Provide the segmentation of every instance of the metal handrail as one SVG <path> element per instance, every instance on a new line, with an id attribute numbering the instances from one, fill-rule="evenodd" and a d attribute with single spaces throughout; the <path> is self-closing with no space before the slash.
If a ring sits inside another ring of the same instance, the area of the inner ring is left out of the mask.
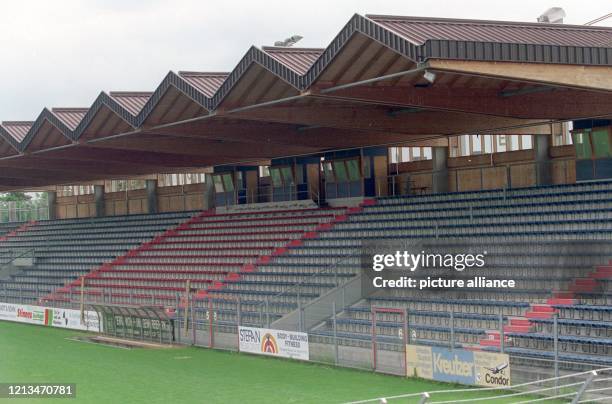
<path id="1" fill-rule="evenodd" d="M 298 290 L 298 296 L 299 294 L 299 290 L 312 278 L 323 274 L 330 273 L 332 269 L 336 270 L 336 276 L 337 274 L 337 266 L 341 263 L 348 258 L 352 257 L 355 254 L 349 253 L 342 256 L 338 260 L 322 269 L 316 272 L 312 273 L 308 275 L 303 279 L 299 282 L 278 293 L 267 299 L 267 300 L 276 299 L 287 295 L 294 290 Z M 257 305 L 262 306 L 266 304 L 265 300 Z M 336 287 L 340 286 L 336 279 L 335 285 Z"/>
<path id="2" fill-rule="evenodd" d="M 547 382 L 555 382 L 555 386 L 536 389 L 532 390 L 528 388 L 518 393 L 513 393 L 501 395 L 496 395 L 488 397 L 465 399 L 442 401 L 432 401 L 438 403 L 451 403 L 470 402 L 515 397 L 525 395 L 529 396 L 540 392 L 552 390 L 560 390 L 564 388 L 580 385 L 587 388 L 593 381 L 595 376 L 612 371 L 612 368 L 608 367 L 555 377 L 532 381 L 506 387 L 478 387 L 467 391 L 474 392 L 514 392 L 519 387 L 527 387 Z M 422 398 L 421 403 L 429 402 L 432 395 L 447 395 L 453 393 L 465 393 L 466 389 L 452 389 L 448 390 L 436 390 L 425 392 L 403 394 L 349 402 L 344 404 L 354 404 L 377 403 L 388 400 L 412 398 Z M 558 381 L 577 377 L 578 376 L 587 376 L 586 381 L 578 383 L 573 382 L 562 385 L 556 384 Z M 566 396 L 576 396 L 580 399 L 585 390 L 570 393 Z M 564 397 L 567 395 L 564 394 L 546 398 L 551 399 Z M 538 401 L 532 400 L 524 401 L 525 403 Z"/>
<path id="3" fill-rule="evenodd" d="M 253 203 L 257 203 L 261 200 L 270 197 L 270 202 L 299 201 L 298 196 L 302 195 L 306 195 L 308 199 L 315 201 L 320 206 L 320 194 L 309 189 L 301 191 L 296 190 L 290 190 L 286 192 L 274 193 L 274 187 L 270 185 L 263 185 L 258 187 L 255 189 L 247 190 L 247 194 L 243 196 L 238 196 L 236 192 L 236 200 L 239 204 L 240 202 Z M 282 197 L 289 197 L 289 199 L 284 199 L 281 201 L 274 201 L 274 195 L 279 195 Z"/>

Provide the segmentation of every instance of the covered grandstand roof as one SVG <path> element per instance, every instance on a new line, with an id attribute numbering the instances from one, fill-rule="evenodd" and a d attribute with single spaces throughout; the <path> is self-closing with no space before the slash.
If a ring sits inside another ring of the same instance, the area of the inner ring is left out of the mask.
<path id="1" fill-rule="evenodd" d="M 45 108 L 34 122 L 4 122 L 0 127 L 0 190 L 49 185 L 214 165 L 264 160 L 277 157 L 315 153 L 331 149 L 427 141 L 450 135 L 488 132 L 545 133 L 547 123 L 558 120 L 607 116 L 612 114 L 612 28 L 430 18 L 354 15 L 326 49 L 265 47 L 250 47 L 234 69 L 227 73 L 193 72 L 169 72 L 157 88 L 149 92 L 103 91 L 89 108 Z M 425 78 L 424 72 L 435 73 L 431 82 Z M 111 169 L 99 163 L 113 163 Z"/>
<path id="2" fill-rule="evenodd" d="M 604 27 L 573 25 L 496 21 L 414 17 L 401 16 L 367 15 L 368 18 L 417 45 L 423 45 L 429 41 L 434 40 L 489 42 L 515 44 L 588 47 L 610 47 L 611 43 L 610 28 Z"/>

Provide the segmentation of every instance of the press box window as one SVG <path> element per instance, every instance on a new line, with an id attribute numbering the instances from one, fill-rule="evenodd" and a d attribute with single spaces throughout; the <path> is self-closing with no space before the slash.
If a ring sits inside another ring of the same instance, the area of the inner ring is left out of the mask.
<path id="1" fill-rule="evenodd" d="M 604 129 L 599 130 L 593 130 L 591 134 L 594 152 L 596 158 L 604 158 L 611 157 L 610 148 L 610 136 L 608 130 Z"/>
<path id="2" fill-rule="evenodd" d="M 234 191 L 234 186 L 232 176 L 229 172 L 228 174 L 213 175 L 213 182 L 216 194 L 217 193 L 230 192 Z"/>
<path id="3" fill-rule="evenodd" d="M 323 166 L 325 178 L 327 182 L 349 182 L 361 180 L 361 175 L 359 167 L 359 159 L 351 159 L 349 160 L 336 160 L 332 162 L 324 162 Z"/>
<path id="4" fill-rule="evenodd" d="M 274 187 L 278 187 L 289 186 L 294 185 L 294 180 L 292 171 L 290 166 L 284 167 L 275 167 L 269 169 L 271 178 L 272 178 L 272 183 Z"/>
<path id="5" fill-rule="evenodd" d="M 575 146 L 576 150 L 576 154 L 578 159 L 590 159 L 592 156 L 592 154 L 590 142 L 590 138 L 587 133 L 579 132 L 575 132 L 577 133 L 573 133 L 573 142 Z"/>
<path id="6" fill-rule="evenodd" d="M 334 178 L 332 164 L 331 162 L 324 162 L 323 164 L 324 174 L 326 182 L 334 182 Z"/>

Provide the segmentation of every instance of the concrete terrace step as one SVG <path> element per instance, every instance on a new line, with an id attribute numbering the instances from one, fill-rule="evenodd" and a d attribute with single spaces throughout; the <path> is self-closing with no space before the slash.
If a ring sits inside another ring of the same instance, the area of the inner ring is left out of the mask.
<path id="1" fill-rule="evenodd" d="M 526 312 L 525 315 L 526 318 L 530 318 L 547 319 L 552 318 L 553 314 L 558 311 L 549 305 L 536 305 L 531 305 L 531 309 Z"/>
<path id="2" fill-rule="evenodd" d="M 548 299 L 546 303 L 550 305 L 573 305 L 577 303 L 576 299 L 570 298 L 563 298 L 556 297 Z"/>
<path id="3" fill-rule="evenodd" d="M 504 327 L 504 332 L 505 332 L 526 333 L 531 331 L 532 326 L 530 325 L 507 325 L 505 326 Z"/>

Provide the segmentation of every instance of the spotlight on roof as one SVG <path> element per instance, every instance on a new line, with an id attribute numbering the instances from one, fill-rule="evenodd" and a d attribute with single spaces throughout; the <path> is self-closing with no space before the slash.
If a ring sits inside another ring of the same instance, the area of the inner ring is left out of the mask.
<path id="1" fill-rule="evenodd" d="M 566 15 L 565 11 L 560 7 L 552 7 L 547 10 L 541 15 L 536 20 L 541 23 L 546 23 L 561 24 L 563 23 L 563 19 Z"/>
<path id="2" fill-rule="evenodd" d="M 426 70 L 423 75 L 423 78 L 432 84 L 434 83 L 436 78 L 436 74 L 434 72 L 428 71 Z"/>
<path id="3" fill-rule="evenodd" d="M 298 35 L 294 35 L 281 41 L 276 41 L 273 46 L 284 47 L 290 47 L 292 46 L 303 38 L 302 36 Z"/>

